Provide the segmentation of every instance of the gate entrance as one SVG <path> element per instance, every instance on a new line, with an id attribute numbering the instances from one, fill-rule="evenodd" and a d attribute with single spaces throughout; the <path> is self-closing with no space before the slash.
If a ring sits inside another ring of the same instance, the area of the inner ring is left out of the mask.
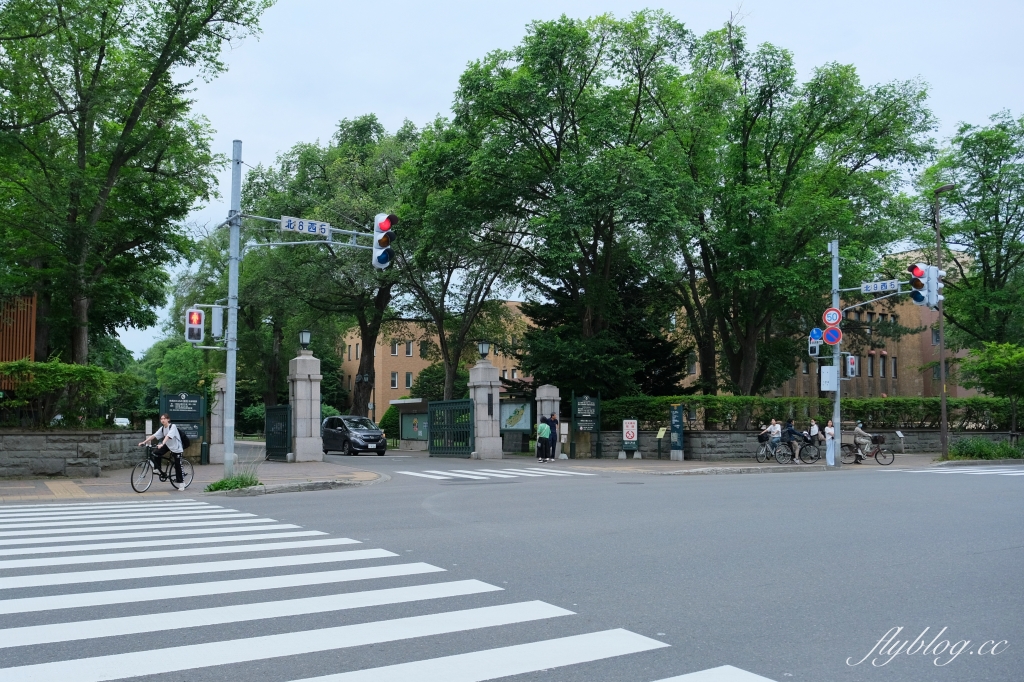
<path id="1" fill-rule="evenodd" d="M 428 403 L 429 443 L 429 456 L 434 457 L 454 457 L 469 458 L 474 450 L 473 403 L 469 398 L 464 400 L 437 401 Z"/>
<path id="2" fill-rule="evenodd" d="M 266 459 L 274 461 L 287 461 L 287 455 L 291 450 L 291 405 L 281 405 L 272 407 L 267 407 L 265 413 L 265 425 Z"/>

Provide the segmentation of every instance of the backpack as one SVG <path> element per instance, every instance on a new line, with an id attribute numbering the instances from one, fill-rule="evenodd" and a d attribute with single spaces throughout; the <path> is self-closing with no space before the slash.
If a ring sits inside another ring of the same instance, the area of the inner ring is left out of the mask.
<path id="1" fill-rule="evenodd" d="M 179 429 L 177 429 L 182 446 L 183 450 L 190 448 L 191 442 L 187 435 Z"/>

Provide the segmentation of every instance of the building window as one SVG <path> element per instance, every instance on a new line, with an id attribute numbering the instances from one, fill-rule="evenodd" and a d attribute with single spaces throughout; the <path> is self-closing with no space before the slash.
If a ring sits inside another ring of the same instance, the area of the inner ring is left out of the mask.
<path id="1" fill-rule="evenodd" d="M 350 343 L 348 346 L 348 360 L 352 361 L 352 346 Z"/>
<path id="2" fill-rule="evenodd" d="M 399 342 L 395 341 L 392 341 L 391 346 L 391 355 L 394 356 L 398 356 L 399 352 Z"/>
<path id="3" fill-rule="evenodd" d="M 882 313 L 878 313 L 878 321 L 883 324 L 886 320 L 886 314 Z"/>
<path id="4" fill-rule="evenodd" d="M 413 342 L 408 340 L 405 344 L 405 353 L 406 357 L 413 357 Z"/>
<path id="5" fill-rule="evenodd" d="M 405 372 L 405 388 L 411 388 L 413 383 L 413 372 Z"/>
<path id="6" fill-rule="evenodd" d="M 690 354 L 688 361 L 688 372 L 691 376 L 697 374 L 697 360 L 696 355 Z"/>
<path id="7" fill-rule="evenodd" d="M 517 370 L 513 368 L 511 371 L 511 377 L 513 380 L 517 378 Z"/>
<path id="8" fill-rule="evenodd" d="M 503 379 L 507 379 L 508 377 L 508 371 L 507 369 L 503 369 L 502 371 L 502 375 L 501 375 Z"/>
<path id="9" fill-rule="evenodd" d="M 939 331 L 936 327 L 936 329 L 932 329 L 932 345 L 939 346 Z"/>
<path id="10" fill-rule="evenodd" d="M 429 351 L 429 341 L 421 341 L 419 344 L 419 355 L 421 359 L 427 359 Z"/>
<path id="11" fill-rule="evenodd" d="M 348 388 L 351 392 L 352 386 L 352 375 L 349 375 L 348 378 Z"/>
<path id="12" fill-rule="evenodd" d="M 891 323 L 895 325 L 898 324 L 899 319 L 897 315 L 893 314 L 890 319 Z"/>
<path id="13" fill-rule="evenodd" d="M 869 355 L 867 359 L 867 377 L 874 377 L 874 372 L 875 356 Z"/>
<path id="14" fill-rule="evenodd" d="M 874 321 L 875 313 L 873 312 L 867 312 L 866 315 L 866 319 L 868 324 L 870 324 Z"/>
<path id="15" fill-rule="evenodd" d="M 355 356 L 357 360 L 360 358 L 360 344 L 356 342 L 355 347 Z"/>
<path id="16" fill-rule="evenodd" d="M 391 372 L 391 389 L 398 389 L 398 372 Z"/>
<path id="17" fill-rule="evenodd" d="M 886 374 L 886 358 L 883 356 L 879 358 L 879 366 L 878 364 L 879 372 L 879 377 L 885 378 Z"/>
<path id="18" fill-rule="evenodd" d="M 805 361 L 803 362 L 802 363 L 802 373 L 805 374 L 809 374 L 809 362 Z"/>
<path id="19" fill-rule="evenodd" d="M 897 357 L 891 357 L 891 377 L 895 380 L 897 377 L 897 370 L 898 366 L 897 361 Z"/>

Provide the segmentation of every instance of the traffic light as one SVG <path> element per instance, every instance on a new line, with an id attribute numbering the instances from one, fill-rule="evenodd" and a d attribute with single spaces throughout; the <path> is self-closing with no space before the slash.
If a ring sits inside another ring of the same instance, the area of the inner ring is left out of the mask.
<path id="1" fill-rule="evenodd" d="M 193 308 L 186 311 L 185 337 L 187 342 L 194 343 L 201 343 L 204 339 L 204 325 L 205 317 L 204 310 Z"/>
<path id="2" fill-rule="evenodd" d="M 944 297 L 940 292 L 944 287 L 944 283 L 941 280 L 947 273 L 935 266 L 927 267 L 925 295 L 927 304 L 929 308 L 936 309 Z"/>
<path id="3" fill-rule="evenodd" d="M 385 269 L 390 265 L 394 255 L 391 247 L 394 240 L 394 227 L 399 219 L 393 215 L 381 213 L 375 216 L 374 224 L 372 265 L 378 269 Z"/>
<path id="4" fill-rule="evenodd" d="M 847 355 L 846 358 L 846 372 L 848 377 L 856 377 L 859 361 L 859 357 L 852 355 Z"/>
<path id="5" fill-rule="evenodd" d="M 927 302 L 926 293 L 928 269 L 931 267 L 924 263 L 917 263 L 908 267 L 911 276 L 910 280 L 911 298 L 916 305 L 923 305 Z"/>

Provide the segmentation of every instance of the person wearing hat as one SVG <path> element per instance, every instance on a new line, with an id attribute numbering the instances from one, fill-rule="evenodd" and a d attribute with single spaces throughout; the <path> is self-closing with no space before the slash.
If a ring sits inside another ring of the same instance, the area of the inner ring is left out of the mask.
<path id="1" fill-rule="evenodd" d="M 863 453 L 867 452 L 870 448 L 872 435 L 863 430 L 863 422 L 858 420 L 854 433 L 854 438 L 857 448 L 855 464 L 861 464 L 864 459 Z"/>

